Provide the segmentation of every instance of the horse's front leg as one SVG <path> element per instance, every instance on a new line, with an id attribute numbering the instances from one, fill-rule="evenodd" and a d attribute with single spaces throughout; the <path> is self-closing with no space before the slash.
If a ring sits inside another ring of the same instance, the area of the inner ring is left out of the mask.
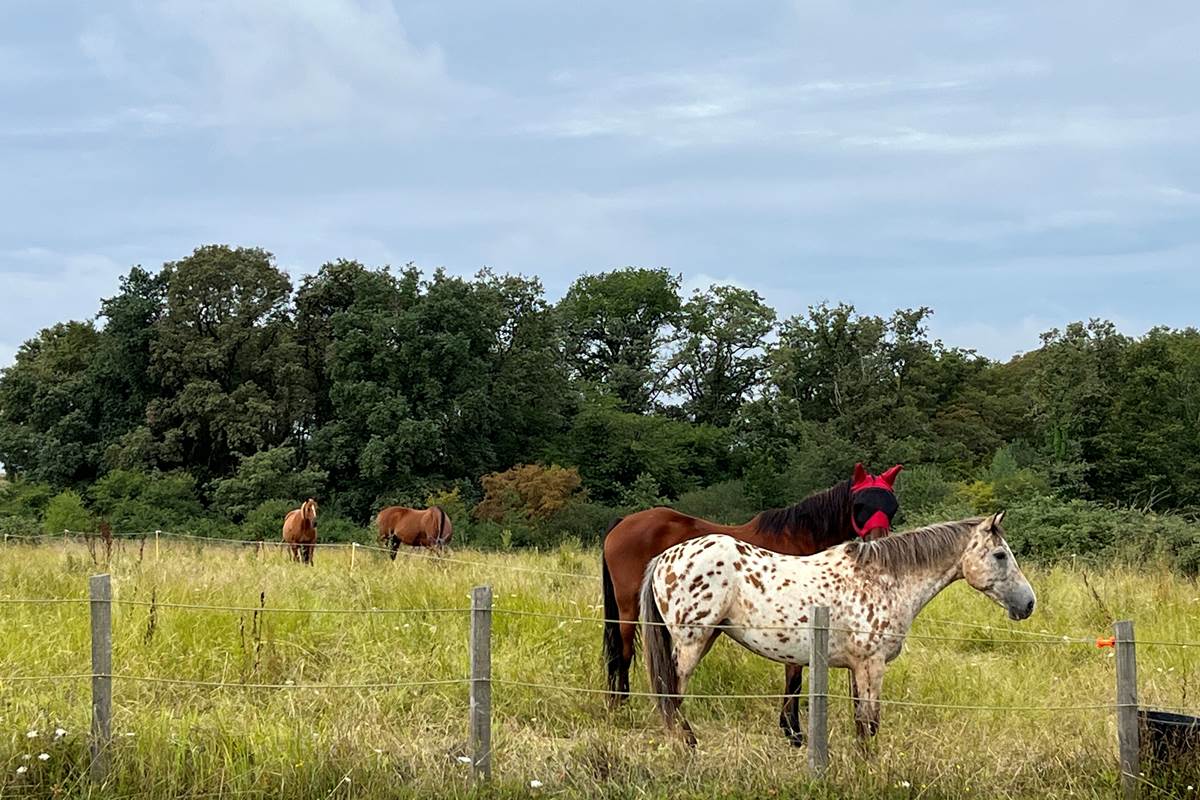
<path id="1" fill-rule="evenodd" d="M 805 745 L 805 733 L 799 719 L 799 711 L 803 681 L 804 665 L 785 665 L 785 694 L 788 695 L 784 700 L 779 720 L 779 724 L 793 746 L 800 747 Z"/>
<path id="2" fill-rule="evenodd" d="M 856 663 L 852 668 L 852 690 L 855 697 L 855 713 L 856 731 L 861 741 L 877 734 L 881 717 L 881 703 L 882 680 L 884 669 L 884 660 L 882 656 L 874 656 Z"/>
<path id="3" fill-rule="evenodd" d="M 400 539 L 393 535 L 390 539 L 390 558 L 394 561 L 397 556 L 400 543 Z"/>

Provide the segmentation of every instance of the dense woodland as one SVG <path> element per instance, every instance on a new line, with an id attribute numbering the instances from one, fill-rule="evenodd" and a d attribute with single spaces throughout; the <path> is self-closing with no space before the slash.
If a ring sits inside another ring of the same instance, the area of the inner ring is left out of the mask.
<path id="1" fill-rule="evenodd" d="M 684 298 L 678 277 L 659 269 L 625 268 L 578 278 L 558 303 L 550 303 L 538 279 L 483 271 L 471 279 L 336 261 L 295 285 L 264 250 L 209 245 L 156 271 L 133 268 L 92 320 L 57 323 L 26 342 L 0 380 L 0 525 L 11 535 L 82 528 L 106 521 L 117 531 L 184 529 L 215 535 L 277 536 L 282 511 L 309 495 L 321 499 L 323 537 L 356 536 L 383 504 L 441 502 L 455 518 L 457 540 L 488 546 L 549 544 L 566 535 L 594 543 L 617 513 L 661 503 L 726 520 L 743 520 L 760 508 L 785 505 L 847 476 L 857 460 L 876 469 L 903 462 L 901 503 L 909 522 L 1009 506 L 1017 548 L 1042 556 L 1156 555 L 1191 573 L 1200 568 L 1200 535 L 1191 520 L 1200 503 L 1200 332 L 1161 328 L 1132 339 L 1099 319 L 1044 333 L 1041 348 L 1002 364 L 929 338 L 927 308 L 897 310 L 888 318 L 860 314 L 851 306 L 822 304 L 782 321 L 756 292 L 722 284 Z"/>

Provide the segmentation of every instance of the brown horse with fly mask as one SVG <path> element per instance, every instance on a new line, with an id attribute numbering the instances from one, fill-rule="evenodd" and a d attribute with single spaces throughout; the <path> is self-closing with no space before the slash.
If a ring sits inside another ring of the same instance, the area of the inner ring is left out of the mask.
<path id="1" fill-rule="evenodd" d="M 399 506 L 392 506 L 382 510 L 377 517 L 379 544 L 390 546 L 392 561 L 396 558 L 400 544 L 422 547 L 440 549 L 450 542 L 453 531 L 451 520 L 441 507 L 435 506 L 425 509 L 415 509 Z"/>
<path id="2" fill-rule="evenodd" d="M 318 505 L 315 499 L 310 498 L 297 509 L 291 511 L 286 515 L 283 526 L 283 541 L 288 544 L 291 560 L 298 561 L 312 565 L 317 535 L 317 523 Z"/>
<path id="3" fill-rule="evenodd" d="M 854 538 L 872 539 L 887 535 L 898 506 L 893 487 L 902 466 L 897 465 L 875 477 L 857 463 L 851 480 L 843 481 L 792 506 L 762 512 L 746 523 L 738 526 L 723 525 L 661 507 L 638 512 L 613 522 L 603 542 L 602 570 L 605 625 L 603 647 L 612 702 L 619 703 L 629 695 L 629 669 L 633 659 L 639 619 L 639 593 L 648 563 L 669 548 L 701 535 L 721 533 L 771 551 L 787 555 L 810 555 Z M 802 686 L 803 666 L 786 667 L 786 695 L 779 723 L 795 745 L 804 743 L 799 718 L 798 694 Z"/>

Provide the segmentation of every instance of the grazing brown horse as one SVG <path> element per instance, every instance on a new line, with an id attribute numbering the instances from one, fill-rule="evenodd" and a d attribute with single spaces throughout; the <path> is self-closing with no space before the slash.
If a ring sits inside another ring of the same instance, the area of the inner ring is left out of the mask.
<path id="1" fill-rule="evenodd" d="M 700 535 L 720 533 L 771 551 L 787 555 L 810 555 L 858 536 L 867 540 L 887 535 L 898 504 L 892 487 L 902 466 L 897 464 L 879 476 L 872 476 L 858 463 L 851 478 L 787 508 L 764 511 L 743 525 L 727 526 L 661 507 L 641 511 L 613 522 L 603 543 L 602 571 L 605 625 L 603 647 L 612 702 L 617 704 L 629 696 L 629 669 L 633 659 L 639 619 L 639 591 L 649 562 L 669 548 Z M 803 744 L 797 696 L 802 686 L 803 666 L 787 666 L 785 693 L 791 696 L 784 702 L 779 724 L 795 745 Z"/>
<path id="2" fill-rule="evenodd" d="M 283 541 L 289 545 L 290 556 L 293 561 L 301 561 L 312 566 L 317 534 L 317 526 L 318 504 L 314 499 L 310 498 L 297 509 L 291 511 L 286 515 L 283 526 Z"/>
<path id="3" fill-rule="evenodd" d="M 451 520 L 441 507 L 435 506 L 425 509 L 415 509 L 399 506 L 392 506 L 382 510 L 377 517 L 379 543 L 390 545 L 392 561 L 396 558 L 399 544 L 440 549 L 450 542 L 453 533 Z"/>

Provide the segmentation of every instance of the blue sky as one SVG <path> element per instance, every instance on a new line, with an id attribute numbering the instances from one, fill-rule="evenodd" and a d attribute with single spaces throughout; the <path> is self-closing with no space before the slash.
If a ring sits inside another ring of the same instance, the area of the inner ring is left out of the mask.
<path id="1" fill-rule="evenodd" d="M 0 20 L 0 365 L 42 326 L 67 318 L 88 318 L 132 263 L 156 266 L 210 242 L 263 246 L 296 277 L 337 256 L 471 274 L 481 267 L 540 275 L 554 298 L 580 273 L 625 265 L 664 266 L 683 274 L 688 288 L 724 280 L 756 289 L 785 316 L 822 300 L 850 302 L 872 314 L 920 304 L 935 308 L 934 334 L 1000 359 L 1036 346 L 1040 330 L 1099 315 L 1136 334 L 1154 324 L 1195 325 L 1200 275 L 1200 109 L 1200 7 L 1193 3 L 736 3 L 390 2 L 386 0 L 109 0 L 94 2 L 3 0 Z"/>

